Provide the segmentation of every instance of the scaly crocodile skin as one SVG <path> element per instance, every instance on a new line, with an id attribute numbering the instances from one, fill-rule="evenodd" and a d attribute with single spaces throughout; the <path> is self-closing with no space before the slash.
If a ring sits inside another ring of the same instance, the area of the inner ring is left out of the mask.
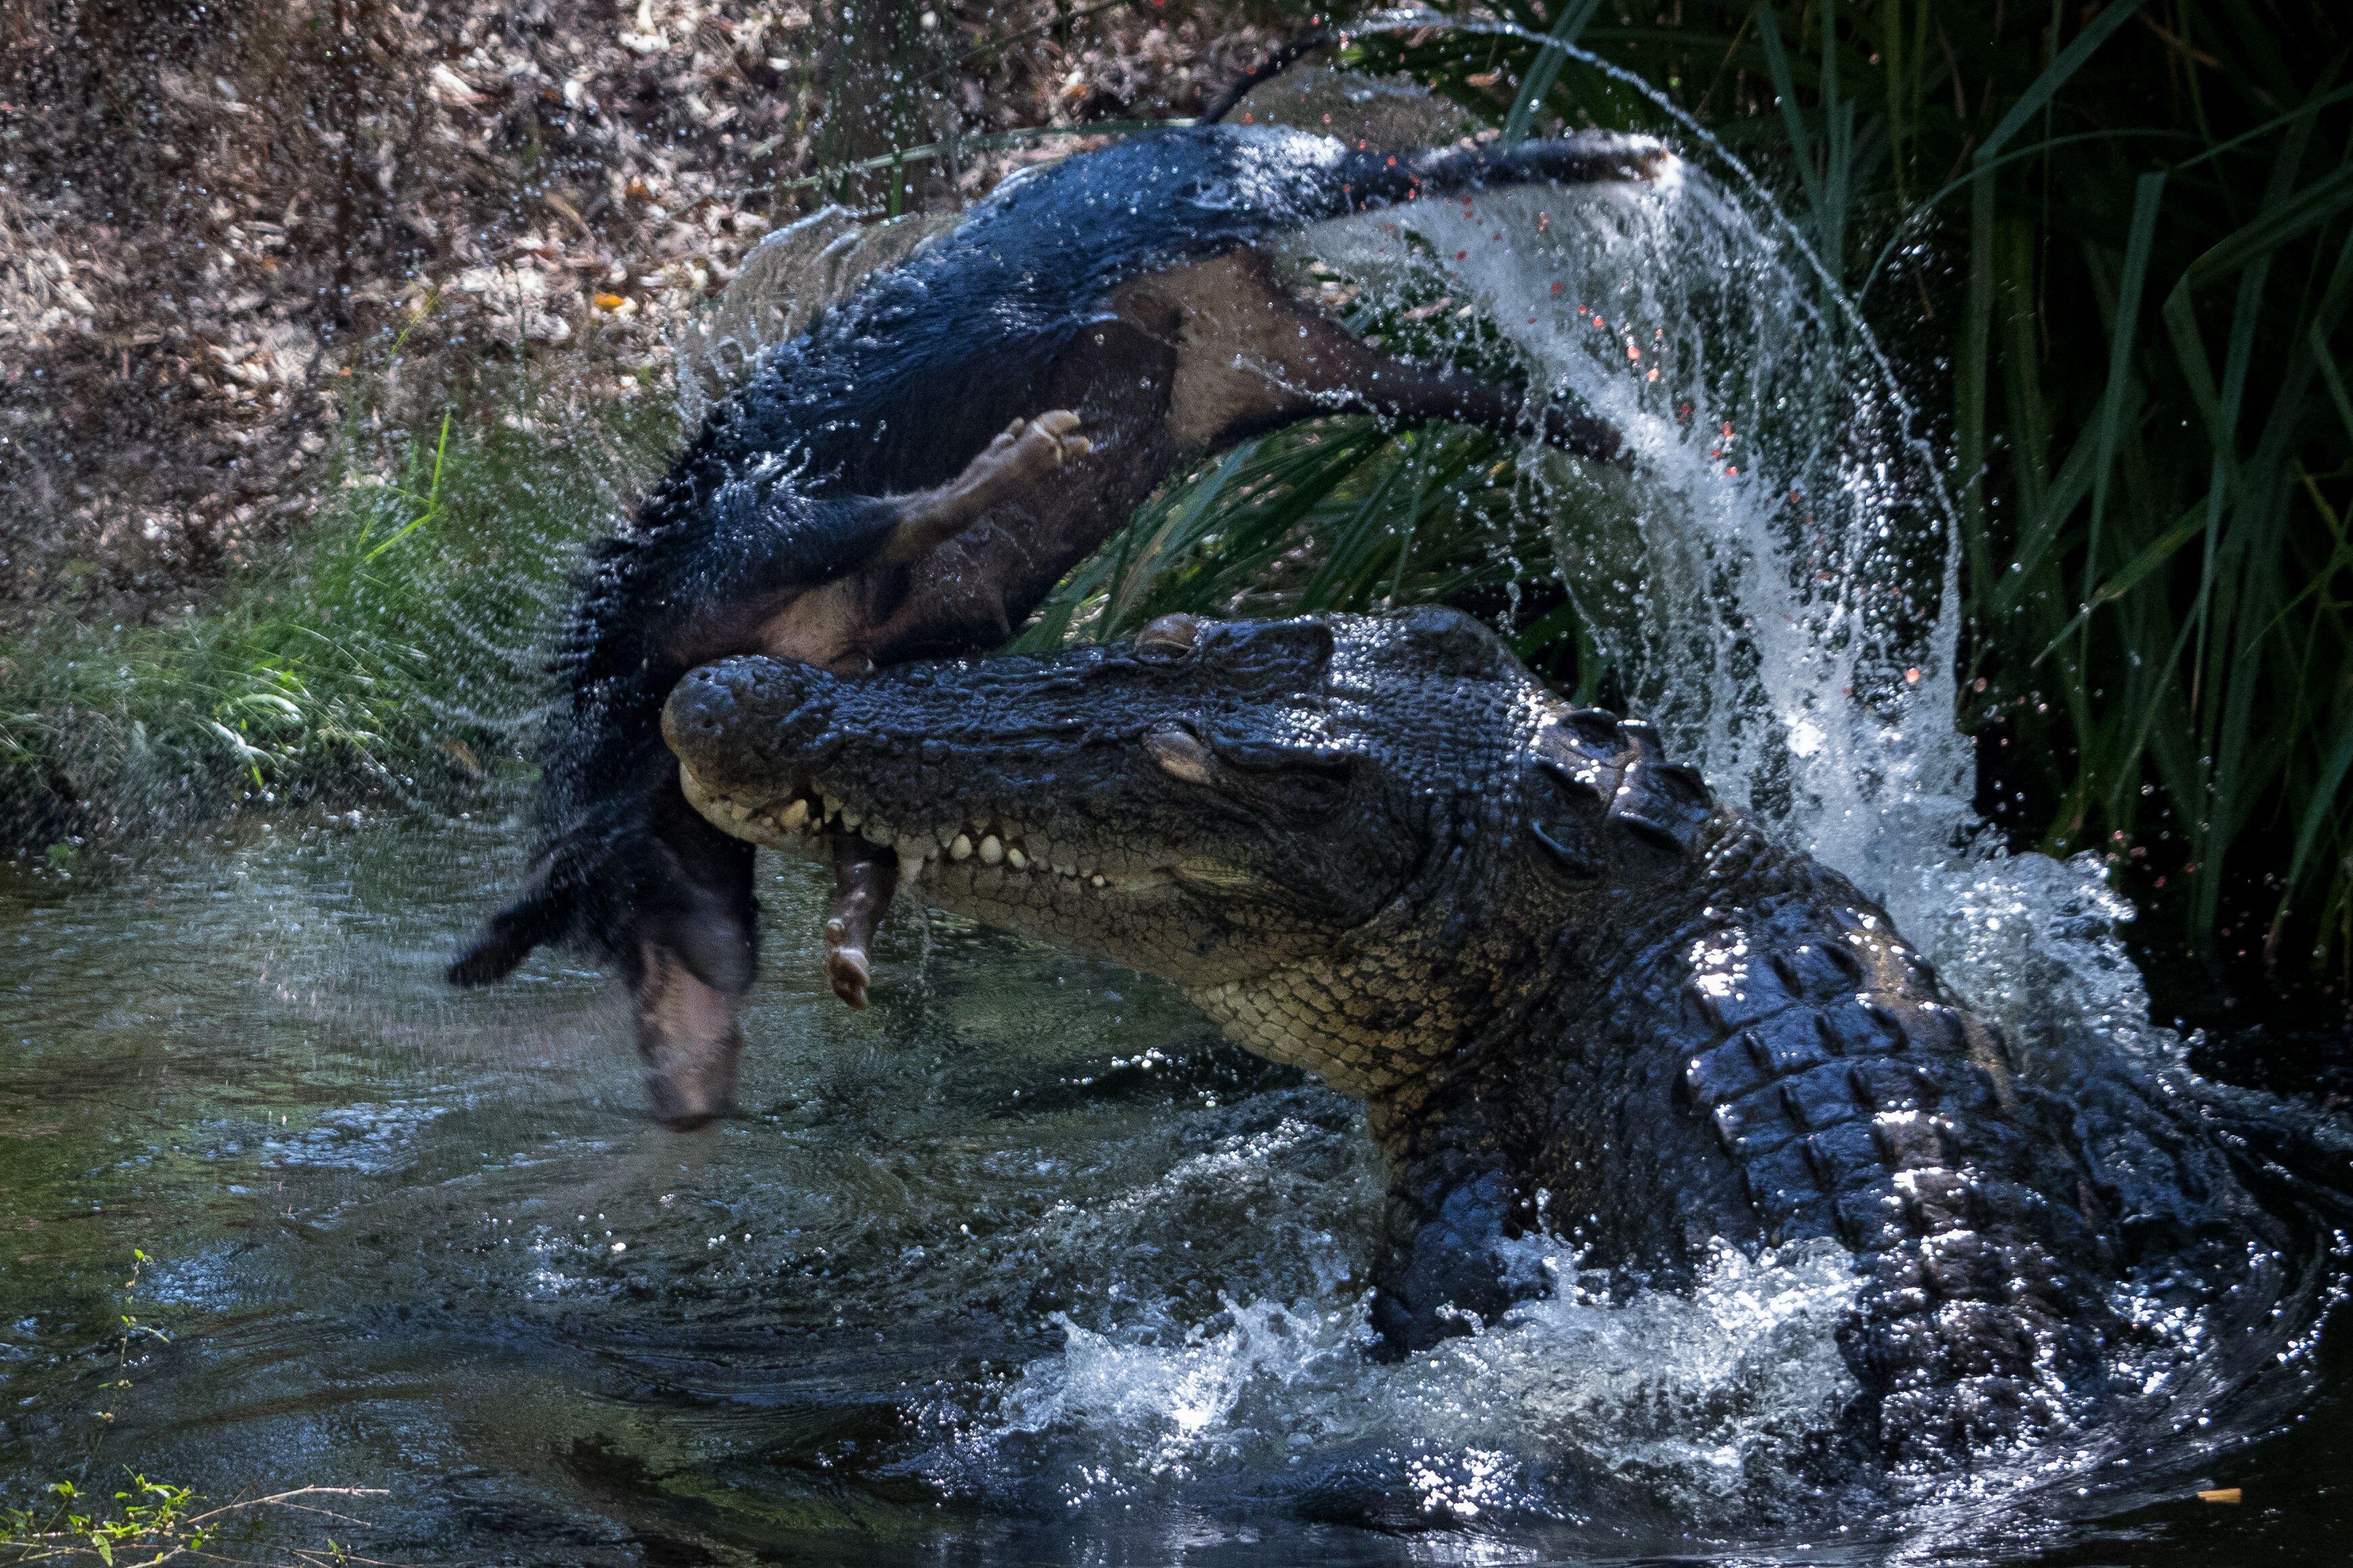
<path id="1" fill-rule="evenodd" d="M 1217 626 L 1173 616 L 1130 642 L 1034 658 L 908 667 L 851 680 L 755 658 L 701 669 L 671 698 L 665 728 L 698 809 L 738 837 L 811 852 L 844 831 L 892 847 L 917 895 L 943 907 L 1169 977 L 1248 1045 L 1364 1098 L 1391 1175 L 1371 1319 L 1394 1352 L 1476 1327 L 1541 1285 L 1515 1273 L 1509 1239 L 1543 1227 L 1630 1282 L 1672 1288 L 1719 1249 L 1836 1242 L 1852 1254 L 1859 1289 L 1841 1343 L 1862 1387 L 1847 1434 L 1890 1463 L 1968 1464 L 1991 1446 L 2073 1431 L 2135 1396 L 2108 1375 L 2133 1331 L 2111 1305 L 2120 1284 L 2192 1306 L 2230 1294 L 2282 1228 L 2240 1184 L 2227 1143 L 2121 1060 L 2096 1065 L 2061 1097 L 2028 1079 L 1999 1030 L 1970 1013 L 1847 879 L 1781 847 L 1662 752 L 1651 727 L 1551 698 L 1493 635 L 1463 616 L 1431 611 L 1396 616 Z"/>

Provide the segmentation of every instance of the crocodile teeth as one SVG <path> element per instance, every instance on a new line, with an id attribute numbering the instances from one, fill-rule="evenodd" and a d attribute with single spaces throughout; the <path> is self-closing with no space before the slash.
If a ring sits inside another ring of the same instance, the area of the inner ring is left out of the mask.
<path id="1" fill-rule="evenodd" d="M 914 868 L 938 858 L 958 864 L 976 858 L 982 868 L 1007 867 L 1015 871 L 1050 873 L 1099 889 L 1111 888 L 1113 880 L 1103 873 L 1066 861 L 1052 861 L 1031 850 L 1000 826 L 967 823 L 904 834 L 828 793 L 820 797 L 797 797 L 777 811 L 773 820 L 780 830 L 820 833 L 833 821 L 876 845 L 894 848 L 902 862 Z"/>
<path id="2" fill-rule="evenodd" d="M 799 831 L 808 819 L 810 815 L 809 804 L 806 799 L 796 798 L 777 814 L 776 820 L 779 827 L 786 831 Z"/>

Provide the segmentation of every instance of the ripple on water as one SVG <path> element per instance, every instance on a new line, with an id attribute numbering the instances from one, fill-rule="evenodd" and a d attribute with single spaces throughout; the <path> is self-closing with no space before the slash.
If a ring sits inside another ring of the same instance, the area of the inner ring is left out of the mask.
<path id="1" fill-rule="evenodd" d="M 259 824 L 120 878 L 0 879 L 11 952 L 38 956 L 0 996 L 0 1141 L 10 1414 L 0 1459 L 14 1495 L 46 1483 L 102 1375 L 85 1348 L 115 1322 L 129 1248 L 157 1255 L 133 1310 L 167 1314 L 174 1347 L 147 1346 L 105 1454 L 226 1496 L 331 1479 L 388 1487 L 394 1557 L 620 1563 L 812 1554 L 937 1558 L 1005 1521 L 1080 1518 L 1083 1529 L 1000 1558 L 1157 1563 L 1303 1517 L 1449 1533 L 1412 1547 L 1306 1542 L 1360 1560 L 1525 1558 L 1715 1536 L 1745 1548 L 1829 1507 L 1807 1468 L 1854 1388 L 1835 1341 L 1856 1281 L 1836 1247 L 1715 1256 L 1687 1292 L 1612 1292 L 1568 1250 L 1531 1245 L 1521 1261 L 1555 1288 L 1481 1331 L 1395 1365 L 1368 1359 L 1362 1306 L 1380 1190 L 1359 1119 L 1328 1094 L 1188 1062 L 1220 1059 L 1166 988 L 947 928 L 923 964 L 912 919 L 886 931 L 881 1005 L 857 1019 L 834 1007 L 805 958 L 823 894 L 797 869 L 771 889 L 772 954 L 754 1013 L 744 1121 L 693 1142 L 639 1121 L 628 1042 L 597 975 L 543 956 L 501 992 L 455 1000 L 437 978 L 446 947 L 521 872 L 521 834 L 502 826 L 385 822 L 363 833 Z M 1666 196 L 1512 193 L 1421 206 L 1324 237 L 1368 276 L 1423 263 L 1529 366 L 1626 426 L 1641 476 L 1572 475 L 1534 450 L 1519 465 L 1580 608 L 1673 747 L 1783 836 L 1857 878 L 2055 1084 L 2103 1051 L 2162 1075 L 2181 1070 L 2115 936 L 2126 909 L 2087 864 L 1971 854 L 1968 749 L 1952 727 L 1957 606 L 1948 513 L 1895 394 L 1767 225 L 1698 172 Z M 2173 1471 L 2291 1419 L 2287 1403 L 2232 1403 L 2256 1363 L 2314 1363 L 2328 1284 L 2298 1283 L 2219 1321 L 2152 1290 L 2118 1298 L 2148 1342 L 2128 1372 L 2179 1422 Z M 1969 1476 L 1909 1518 L 1926 1554 L 1988 1551 L 1988 1501 L 2038 1484 L 2088 1491 L 2146 1450 L 2060 1449 L 2025 1471 Z M 2284 1507 L 2347 1471 L 2343 1440 L 2310 1448 Z M 2251 1280 L 2294 1275 L 2301 1260 L 2251 1257 Z M 1132 1506 L 1155 1521 L 1123 1536 L 1108 1522 Z"/>
<path id="2" fill-rule="evenodd" d="M 412 1163 L 419 1136 L 432 1122 L 470 1103 L 470 1096 L 445 1088 L 384 1102 L 353 1104 L 318 1113 L 299 1134 L 264 1139 L 260 1146 L 264 1158 L 279 1166 L 347 1170 L 366 1174 L 385 1174 Z"/>

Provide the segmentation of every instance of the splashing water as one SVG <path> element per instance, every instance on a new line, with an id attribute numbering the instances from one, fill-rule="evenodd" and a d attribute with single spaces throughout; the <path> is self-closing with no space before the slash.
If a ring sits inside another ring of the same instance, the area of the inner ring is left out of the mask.
<path id="1" fill-rule="evenodd" d="M 2116 933 L 2136 914 L 2087 853 L 2065 862 L 2004 851 L 1973 808 L 1973 743 L 1958 731 L 1959 545 L 1957 517 L 1935 453 L 1861 314 L 1754 174 L 1670 99 L 1614 63 L 1571 46 L 1567 53 L 1640 95 L 1683 127 L 1685 164 L 1653 189 L 1493 193 L 1326 226 L 1314 248 L 1377 272 L 1431 266 L 1525 358 L 1536 384 L 1579 398 L 1630 437 L 1635 478 L 1571 470 L 1541 447 L 1525 449 L 1520 462 L 1555 534 L 1561 580 L 1627 680 L 1630 710 L 1653 721 L 1725 797 L 1755 809 L 1781 841 L 1834 866 L 1880 903 L 1972 1004 L 2031 1043 L 2076 1026 L 2154 1068 L 2182 1066 L 2182 1042 L 2148 1020 L 2147 989 Z M 1356 32 L 1439 27 L 1546 41 L 1507 22 L 1463 23 L 1416 6 L 1361 18 Z"/>
<path id="2" fill-rule="evenodd" d="M 1533 447 L 1520 459 L 1530 499 L 1550 523 L 1563 581 L 1628 681 L 1630 707 L 1665 730 L 1671 748 L 1698 763 L 1722 795 L 1761 811 L 1788 840 L 1883 889 L 1891 868 L 1944 859 L 1967 816 L 1968 752 L 1952 731 L 1950 578 L 1944 521 L 1901 437 L 1902 406 L 1876 385 L 1866 357 L 1823 321 L 1767 235 L 1695 170 L 1654 190 L 1588 194 L 1522 189 L 1346 221 L 1316 236 L 1330 263 L 1366 273 L 1435 265 L 1449 294 L 1512 342 L 1539 381 L 1594 409 L 1628 436 L 1636 474 L 1580 469 Z"/>
<path id="3" fill-rule="evenodd" d="M 1642 1292 L 1620 1300 L 1557 1245 L 1529 1242 L 1517 1261 L 1551 1288 L 1494 1324 L 1392 1366 L 1374 1363 L 1359 1300 L 1329 1288 L 1288 1300 L 1221 1298 L 1209 1318 L 1189 1322 L 1162 1298 L 1095 1330 L 1068 1312 L 1054 1314 L 1066 1343 L 991 1388 L 948 1392 L 921 1413 L 940 1436 L 917 1468 L 938 1486 L 984 1495 L 1023 1494 L 1041 1481 L 1062 1506 L 1176 1495 L 1214 1485 L 1291 1499 L 1345 1484 L 1426 1522 L 1467 1522 L 1493 1515 L 1546 1518 L 1640 1500 L 1715 1523 L 1801 1493 L 1791 1479 L 1809 1440 L 1856 1391 L 1831 1333 L 1853 1297 L 1854 1280 L 1841 1248 L 1814 1244 L 1754 1260 L 1723 1248 L 1688 1295 Z M 1310 1265 L 1332 1287 L 1345 1281 L 1355 1259 L 1324 1234 Z M 1145 1211 L 1198 1173 L 1182 1169 L 1110 1208 Z M 1220 1149 L 1216 1163 L 1266 1160 L 1274 1149 Z"/>
<path id="4" fill-rule="evenodd" d="M 1633 476 L 1573 466 L 1539 446 L 1520 455 L 1529 499 L 1551 528 L 1561 580 L 1628 684 L 1630 709 L 1662 728 L 1670 752 L 1695 761 L 1723 798 L 1750 806 L 1782 841 L 1838 868 L 1880 902 L 1973 1003 L 2029 1040 L 2049 1040 L 2056 1019 L 2092 1019 L 2153 1065 L 2179 1063 L 2179 1041 L 2147 1021 L 2146 991 L 2115 932 L 2134 913 L 2087 854 L 2066 863 L 2001 851 L 1972 808 L 1973 748 L 1957 728 L 1957 549 L 1951 510 L 1868 334 L 1820 303 L 1820 285 L 1766 223 L 1696 166 L 1655 189 L 1567 193 L 1515 189 L 1327 225 L 1308 241 L 1324 262 L 1379 279 L 1434 269 L 1447 294 L 1511 342 L 1542 384 L 1577 398 L 1628 435 Z"/>
<path id="5" fill-rule="evenodd" d="M 1518 456 L 1525 501 L 1546 524 L 1561 580 L 1627 686 L 1631 710 L 1661 725 L 1671 754 L 1699 763 L 1721 797 L 1753 808 L 1780 841 L 1836 867 L 1881 903 L 1965 997 L 2011 1031 L 2031 1076 L 2063 1091 L 2094 1052 L 2120 1054 L 2151 1075 L 2186 1073 L 2180 1039 L 2149 1021 L 2146 990 L 2117 934 L 2134 913 L 2087 854 L 2067 862 L 2002 851 L 1972 808 L 1973 750 L 1957 728 L 1957 545 L 1951 503 L 1879 349 L 1749 176 L 1702 134 L 1704 154 L 1733 170 L 1724 182 L 1695 163 L 1652 188 L 1507 189 L 1349 217 L 1301 237 L 1300 253 L 1359 285 L 1364 301 L 1417 300 L 1451 322 L 1466 359 L 1503 340 L 1538 385 L 1590 407 L 1629 437 L 1632 474 L 1580 467 L 1535 444 Z M 1357 1299 L 1226 1296 L 1216 1312 L 1186 1320 L 1154 1301 L 1089 1322 L 1060 1315 L 1066 1346 L 1028 1366 L 978 1407 L 929 1412 L 951 1431 L 932 1463 L 936 1478 L 988 1491 L 1013 1476 L 1053 1477 L 1064 1502 L 1286 1473 L 1299 1450 L 1360 1454 L 1434 1517 L 1558 1510 L 1586 1489 L 1635 1479 L 1694 1517 L 1797 1494 L 1806 1440 L 1826 1431 L 1852 1386 L 1832 1336 L 1853 1289 L 1842 1251 L 1749 1260 L 1725 1253 L 1691 1296 L 1609 1300 L 1580 1287 L 1572 1254 L 1531 1259 L 1556 1279 L 1555 1295 L 1405 1368 L 1367 1369 Z M 2160 1386 L 2191 1361 L 2201 1326 L 2127 1302 L 2152 1341 L 2135 1374 Z M 2047 1455 L 2021 1481 L 2079 1462 Z"/>
<path id="6" fill-rule="evenodd" d="M 751 1022 L 745 1121 L 690 1149 L 628 1120 L 637 1090 L 598 978 L 546 961 L 481 1011 L 459 1012 L 434 978 L 446 942 L 517 868 L 515 835 L 457 822 L 347 832 L 332 824 L 203 849 L 146 889 L 91 888 L 70 910 L 43 888 L 0 881 L 19 941 L 47 955 L 40 985 L 0 995 L 0 1032 L 22 1041 L 0 1132 L 73 1150 L 79 1228 L 165 1255 L 154 1295 L 183 1314 L 180 1361 L 147 1371 L 128 1429 L 149 1457 L 221 1492 L 332 1474 L 395 1483 L 417 1558 L 469 1554 L 493 1517 L 530 1561 L 640 1561 L 682 1541 L 871 1555 L 888 1540 L 936 1562 L 941 1528 L 990 1540 L 976 1521 L 1081 1521 L 1020 1560 L 1166 1561 L 1195 1542 L 1250 1545 L 1285 1519 L 1460 1530 L 1360 1560 L 1481 1560 L 1809 1538 L 1837 1503 L 1815 1464 L 1853 1384 L 1835 1339 L 1856 1285 L 1837 1247 L 1717 1256 L 1689 1291 L 1612 1294 L 1558 1245 L 1528 1245 L 1518 1262 L 1551 1293 L 1402 1364 L 1368 1358 L 1363 1276 L 1380 1226 L 1380 1179 L 1352 1108 L 1221 1047 L 1165 986 L 944 923 L 922 985 L 854 1017 L 796 964 L 825 890 L 797 866 L 762 889 L 777 921 Z M 1968 744 L 1954 729 L 1955 560 L 1950 510 L 1879 353 L 1746 175 L 1695 132 L 1682 178 L 1653 193 L 1499 193 L 1330 225 L 1303 245 L 1381 297 L 1440 298 L 1467 353 L 1502 342 L 1539 384 L 1581 399 L 1630 437 L 1635 472 L 1580 471 L 1543 449 L 1518 456 L 1522 494 L 1638 711 L 1781 838 L 1852 876 L 2060 1089 L 2091 1053 L 2121 1054 L 2159 1079 L 2185 1071 L 2115 933 L 2131 913 L 2090 861 L 2000 855 L 1970 811 Z M 104 1316 L 29 1177 L 9 1301 L 7 1354 L 76 1399 L 70 1354 Z M 1988 1473 L 1906 1523 L 1976 1552 L 1989 1497 L 2113 1459 L 2054 1454 L 2025 1478 Z M 723 309 L 681 352 L 716 391 L 793 311 Z M 2119 1305 L 2148 1331 L 2147 1379 L 2186 1382 L 2210 1329 L 2155 1299 Z M 816 224 L 795 237 L 834 292 L 871 258 Z M 33 1478 L 48 1431 L 10 1431 L 0 1461 Z M 918 926 L 884 932 L 884 970 L 913 974 Z M 120 1116 L 121 1083 L 156 1084 L 153 1121 Z"/>

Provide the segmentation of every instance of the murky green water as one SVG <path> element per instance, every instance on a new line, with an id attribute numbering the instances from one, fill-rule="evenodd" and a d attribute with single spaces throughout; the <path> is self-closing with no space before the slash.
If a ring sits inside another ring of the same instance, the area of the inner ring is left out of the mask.
<path id="1" fill-rule="evenodd" d="M 1351 1107 L 1226 1047 L 1179 999 L 1144 978 L 969 931 L 924 931 L 903 907 L 882 957 L 877 1007 L 855 1016 L 830 999 L 808 956 L 821 889 L 802 867 L 765 865 L 769 962 L 752 1012 L 743 1119 L 707 1135 L 674 1135 L 644 1119 L 623 1020 L 601 977 L 542 958 L 516 985 L 460 998 L 438 982 L 446 949 L 515 867 L 509 826 L 316 819 L 254 826 L 128 868 L 5 873 L 0 901 L 0 1492 L 18 1502 L 63 1476 L 113 1484 L 126 1465 L 224 1499 L 310 1484 L 385 1489 L 337 1505 L 366 1526 L 285 1515 L 247 1553 L 334 1536 L 385 1561 L 522 1563 L 1481 1561 L 1681 1555 L 1855 1562 L 1888 1530 L 1797 1480 L 1790 1462 L 1843 1390 L 1829 1332 L 1848 1284 L 1824 1259 L 1728 1267 L 1693 1303 L 1564 1304 L 1408 1368 L 1371 1368 L 1356 1340 L 1378 1184 Z M 2097 1562 L 2345 1562 L 2353 1424 L 2327 1394 L 2303 1399 L 2282 1436 L 2099 1475 L 1927 1510 L 1901 1523 L 1916 1551 Z M 2192 1483 L 2244 1486 L 2238 1510 L 2184 1500 Z M 2342 1347 L 2321 1345 L 2322 1382 L 2345 1386 Z M 140 1321 L 119 1368 L 120 1313 Z"/>

